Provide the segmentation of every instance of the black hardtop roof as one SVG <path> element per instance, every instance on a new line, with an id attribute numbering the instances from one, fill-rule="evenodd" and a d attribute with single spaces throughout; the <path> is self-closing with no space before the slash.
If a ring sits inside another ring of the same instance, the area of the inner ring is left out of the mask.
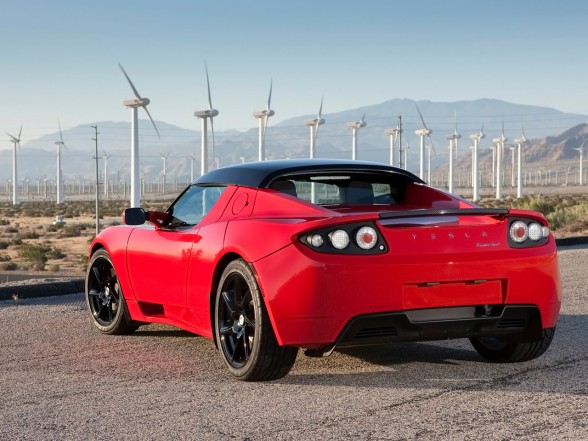
<path id="1" fill-rule="evenodd" d="M 415 182 L 424 183 L 419 177 L 407 171 L 381 163 L 362 161 L 327 159 L 288 159 L 284 160 L 274 160 L 236 164 L 211 171 L 198 178 L 194 183 L 199 184 L 219 184 L 236 185 L 260 188 L 266 188 L 277 178 L 287 175 L 308 172 L 378 172 L 390 174 L 399 174 Z"/>

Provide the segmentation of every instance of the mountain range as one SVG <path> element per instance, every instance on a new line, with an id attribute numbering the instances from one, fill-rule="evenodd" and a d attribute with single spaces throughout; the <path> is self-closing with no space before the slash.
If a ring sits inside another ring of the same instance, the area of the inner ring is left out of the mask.
<path id="1" fill-rule="evenodd" d="M 320 126 L 316 148 L 318 157 L 351 158 L 351 131 L 345 126 L 346 122 L 360 120 L 364 114 L 367 126 L 358 131 L 358 159 L 389 163 L 390 141 L 384 130 L 397 127 L 401 115 L 403 133 L 402 140 L 403 146 L 408 147 L 408 169 L 417 171 L 419 138 L 413 132 L 422 127 L 416 103 L 430 131 L 434 149 L 433 168 L 448 163 L 448 144 L 445 137 L 456 130 L 462 134 L 458 148 L 458 166 L 467 167 L 470 155 L 470 135 L 483 129 L 486 136 L 481 145 L 481 161 L 490 161 L 492 140 L 503 132 L 510 141 L 524 134 L 529 141 L 525 150 L 525 163 L 567 160 L 578 157 L 575 150 L 588 134 L 588 116 L 561 112 L 552 108 L 517 104 L 491 99 L 451 102 L 414 101 L 407 99 L 394 99 L 379 104 L 323 115 L 326 123 Z M 97 121 L 77 126 L 63 131 L 66 148 L 62 153 L 62 168 L 64 179 L 92 179 L 95 172 L 95 146 L 93 125 L 98 126 L 98 155 L 103 158 L 108 155 L 109 179 L 128 179 L 130 159 L 130 122 Z M 185 183 L 190 177 L 191 156 L 195 157 L 196 176 L 199 170 L 200 140 L 199 122 L 195 119 L 193 131 L 160 121 L 155 121 L 162 138 L 158 138 L 149 120 L 139 120 L 141 163 L 146 179 L 156 179 L 162 174 L 163 166 L 162 156 L 168 156 L 167 165 L 168 177 Z M 309 149 L 309 128 L 304 125 L 304 119 L 316 118 L 316 115 L 302 115 L 273 124 L 275 117 L 270 118 L 266 136 L 266 152 L 268 159 L 307 157 Z M 19 179 L 54 179 L 56 167 L 56 151 L 55 142 L 60 138 L 58 132 L 23 143 L 18 157 Z M 209 135 L 210 161 L 216 155 L 221 165 L 257 160 L 258 130 L 252 117 L 252 129 L 243 132 L 234 130 L 216 131 L 212 153 L 212 139 Z M 10 179 L 12 175 L 12 149 L 0 150 L 0 180 Z M 104 168 L 104 161 L 100 160 L 100 170 Z"/>

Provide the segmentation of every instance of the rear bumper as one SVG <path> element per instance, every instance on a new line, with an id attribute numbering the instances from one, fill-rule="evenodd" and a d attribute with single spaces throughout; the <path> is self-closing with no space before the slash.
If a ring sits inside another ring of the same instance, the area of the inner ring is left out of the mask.
<path id="1" fill-rule="evenodd" d="M 465 338 L 491 336 L 498 336 L 515 341 L 535 341 L 540 339 L 542 330 L 540 310 L 535 306 L 519 305 L 515 306 L 491 305 L 489 306 L 425 309 L 399 312 L 362 315 L 352 319 L 343 330 L 336 343 L 337 347 L 359 346 L 395 342 L 436 340 L 455 338 Z"/>

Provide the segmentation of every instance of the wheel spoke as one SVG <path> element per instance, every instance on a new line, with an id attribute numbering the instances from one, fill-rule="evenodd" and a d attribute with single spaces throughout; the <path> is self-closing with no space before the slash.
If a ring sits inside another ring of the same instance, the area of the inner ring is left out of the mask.
<path id="1" fill-rule="evenodd" d="M 249 358 L 250 354 L 249 342 L 249 338 L 247 336 L 246 328 L 244 328 L 243 333 L 243 347 L 244 359 L 245 363 Z"/>
<path id="2" fill-rule="evenodd" d="M 228 335 L 232 334 L 233 331 L 232 326 L 224 326 L 219 329 L 219 333 L 224 336 L 228 336 Z"/>
<path id="3" fill-rule="evenodd" d="M 229 317 L 230 317 L 234 316 L 236 307 L 234 299 L 235 296 L 233 291 L 228 290 L 223 292 L 222 293 L 223 302 L 228 311 L 228 313 Z"/>

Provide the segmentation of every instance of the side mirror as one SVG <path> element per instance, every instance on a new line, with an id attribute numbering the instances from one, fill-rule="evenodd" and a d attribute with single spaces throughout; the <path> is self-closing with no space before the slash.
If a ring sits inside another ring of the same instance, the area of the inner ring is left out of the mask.
<path id="1" fill-rule="evenodd" d="M 126 208 L 123 214 L 123 223 L 127 225 L 143 225 L 146 220 L 146 212 L 141 208 Z"/>

